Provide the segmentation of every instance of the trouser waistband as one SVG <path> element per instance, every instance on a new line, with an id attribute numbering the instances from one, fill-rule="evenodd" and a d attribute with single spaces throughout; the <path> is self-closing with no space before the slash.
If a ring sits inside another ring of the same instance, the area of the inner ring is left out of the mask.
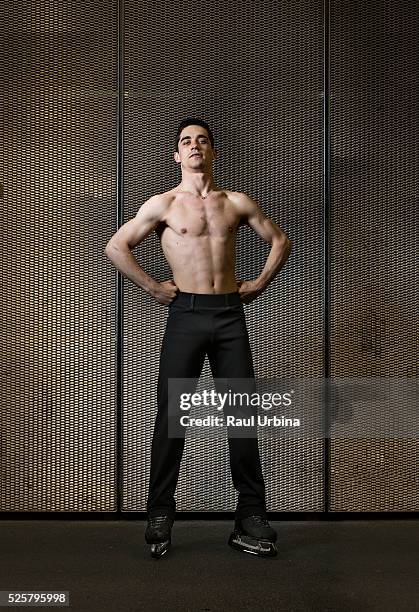
<path id="1" fill-rule="evenodd" d="M 241 300 L 240 295 L 238 291 L 229 293 L 217 294 L 206 294 L 192 293 L 179 291 L 171 304 L 177 303 L 199 308 L 200 307 L 218 307 L 240 304 L 244 303 Z"/>

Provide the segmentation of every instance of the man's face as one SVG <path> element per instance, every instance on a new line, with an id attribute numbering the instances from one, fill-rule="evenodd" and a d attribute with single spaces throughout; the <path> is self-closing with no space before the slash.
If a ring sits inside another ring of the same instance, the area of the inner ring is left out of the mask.
<path id="1" fill-rule="evenodd" d="M 181 163 L 181 166 L 191 171 L 198 170 L 202 172 L 211 167 L 213 159 L 216 157 L 216 151 L 212 149 L 210 139 L 207 131 L 204 127 L 197 125 L 191 125 L 184 128 L 181 133 L 178 144 L 178 150 L 174 154 L 174 158 L 177 163 Z"/>

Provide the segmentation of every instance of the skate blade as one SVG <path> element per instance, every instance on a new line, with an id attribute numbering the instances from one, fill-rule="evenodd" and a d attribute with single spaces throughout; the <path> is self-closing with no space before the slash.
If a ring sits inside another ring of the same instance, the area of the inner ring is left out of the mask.
<path id="1" fill-rule="evenodd" d="M 165 554 L 166 554 L 169 549 L 170 545 L 170 541 L 166 541 L 164 542 L 151 544 L 151 548 L 150 552 L 152 557 L 158 559 L 164 555 Z"/>
<path id="2" fill-rule="evenodd" d="M 230 536 L 228 543 L 231 547 L 239 551 L 260 556 L 272 557 L 277 556 L 277 549 L 275 543 L 265 540 L 256 540 L 249 536 L 242 534 L 238 534 L 233 532 Z"/>

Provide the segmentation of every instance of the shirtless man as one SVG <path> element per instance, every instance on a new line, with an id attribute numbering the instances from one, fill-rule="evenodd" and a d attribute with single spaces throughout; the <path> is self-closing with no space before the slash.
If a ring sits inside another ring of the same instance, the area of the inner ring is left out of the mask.
<path id="1" fill-rule="evenodd" d="M 212 131 L 203 119 L 189 117 L 181 122 L 177 131 L 174 158 L 181 168 L 182 178 L 181 183 L 169 191 L 153 196 L 143 203 L 135 217 L 124 224 L 111 238 L 105 248 L 106 255 L 123 275 L 150 294 L 158 303 L 169 306 L 169 315 L 161 349 L 158 390 L 158 410 L 154 431 L 151 458 L 150 487 L 147 505 L 148 521 L 145 540 L 152 545 L 152 556 L 159 556 L 167 550 L 176 507 L 174 496 L 184 445 L 184 438 L 168 437 L 168 378 L 199 379 L 206 353 L 209 359 L 213 377 L 254 378 L 254 372 L 243 307 L 258 297 L 284 265 L 291 251 L 291 242 L 279 226 L 264 215 L 258 204 L 244 193 L 231 191 L 217 186 L 213 178 L 213 160 L 217 158 Z M 260 541 L 276 542 L 276 534 L 267 521 L 264 484 L 256 438 L 229 438 L 230 464 L 234 486 L 239 493 L 234 535 L 228 543 L 236 548 L 262 555 L 273 555 L 272 546 L 261 550 Z M 257 279 L 235 281 L 236 242 L 237 228 L 246 223 L 265 241 L 272 245 L 266 264 Z M 141 268 L 131 251 L 154 230 L 157 234 L 166 259 L 173 273 L 173 279 L 157 282 Z M 236 541 L 247 534 L 257 542 L 257 550 L 248 550 Z"/>

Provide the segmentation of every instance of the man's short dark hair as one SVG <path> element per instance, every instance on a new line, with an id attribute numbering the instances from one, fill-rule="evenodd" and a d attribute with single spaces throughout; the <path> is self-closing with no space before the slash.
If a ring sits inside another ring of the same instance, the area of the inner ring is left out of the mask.
<path id="1" fill-rule="evenodd" d="M 207 122 L 202 119 L 193 117 L 188 117 L 183 119 L 179 125 L 177 131 L 175 143 L 175 150 L 178 151 L 178 145 L 181 133 L 184 128 L 190 125 L 199 125 L 203 127 L 207 130 L 210 140 L 212 148 L 214 149 L 214 138 L 211 130 Z"/>

